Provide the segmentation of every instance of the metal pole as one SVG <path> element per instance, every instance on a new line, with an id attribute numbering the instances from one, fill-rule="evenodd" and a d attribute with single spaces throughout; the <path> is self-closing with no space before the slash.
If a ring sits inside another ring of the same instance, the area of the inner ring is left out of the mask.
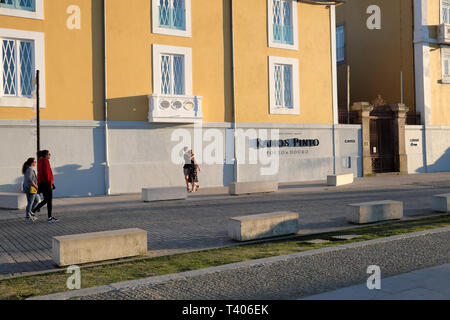
<path id="1" fill-rule="evenodd" d="M 36 72 L 36 111 L 37 115 L 36 119 L 36 123 L 37 129 L 36 127 L 37 139 L 37 156 L 39 155 L 40 149 L 40 84 L 39 80 L 40 76 L 40 72 L 38 69 Z"/>

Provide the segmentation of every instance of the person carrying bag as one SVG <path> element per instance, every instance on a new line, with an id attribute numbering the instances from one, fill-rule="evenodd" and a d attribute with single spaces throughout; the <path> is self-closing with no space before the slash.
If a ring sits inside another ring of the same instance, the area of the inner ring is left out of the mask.
<path id="1" fill-rule="evenodd" d="M 44 199 L 35 209 L 31 210 L 33 214 L 45 205 L 47 205 L 48 217 L 48 222 L 52 223 L 59 221 L 52 216 L 52 207 L 53 191 L 55 188 L 53 177 L 53 174 L 51 169 L 49 160 L 51 156 L 50 152 L 48 150 L 40 151 L 38 163 L 38 177 L 37 175 L 39 193 L 43 193 Z"/>
<path id="2" fill-rule="evenodd" d="M 37 179 L 36 174 L 33 168 L 35 167 L 36 163 L 35 158 L 30 158 L 23 164 L 22 173 L 24 174 L 23 191 L 26 194 L 27 198 L 26 217 L 25 217 L 27 221 L 31 221 L 33 222 L 37 220 L 37 218 L 33 212 L 32 214 L 32 210 L 38 205 L 39 201 L 39 197 L 37 193 L 38 191 L 38 183 Z"/>

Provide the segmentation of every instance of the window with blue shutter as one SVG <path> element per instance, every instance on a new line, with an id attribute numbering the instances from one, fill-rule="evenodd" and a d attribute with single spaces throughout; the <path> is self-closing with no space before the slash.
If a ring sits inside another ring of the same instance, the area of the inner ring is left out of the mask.
<path id="1" fill-rule="evenodd" d="M 30 41 L 11 39 L 2 39 L 1 42 L 1 94 L 4 96 L 31 97 L 33 89 L 32 82 L 35 70 L 34 63 L 34 43 Z"/>
<path id="2" fill-rule="evenodd" d="M 35 0 L 0 0 L 0 7 L 30 11 L 35 11 Z"/>
<path id="3" fill-rule="evenodd" d="M 163 54 L 160 59 L 161 63 L 161 86 L 160 90 L 161 94 L 170 95 L 185 95 L 184 76 L 184 57 L 180 55 Z"/>
<path id="4" fill-rule="evenodd" d="M 274 96 L 275 106 L 280 107 L 289 108 L 293 108 L 292 89 L 292 65 L 275 64 L 274 67 L 275 68 L 274 73 Z"/>
<path id="5" fill-rule="evenodd" d="M 293 34 L 292 4 L 292 0 L 273 0 L 273 10 L 272 14 L 273 18 L 273 41 L 277 43 L 288 44 L 292 45 L 294 43 Z"/>
<path id="6" fill-rule="evenodd" d="M 450 24 L 450 1 L 444 0 L 442 0 L 441 3 L 441 23 Z"/>
<path id="7" fill-rule="evenodd" d="M 186 17 L 185 0 L 159 0 L 159 8 L 158 6 L 159 14 L 159 26 L 161 27 L 180 30 L 186 30 Z"/>
<path id="8" fill-rule="evenodd" d="M 343 26 L 339 26 L 336 30 L 336 37 L 337 57 L 337 62 L 344 62 L 345 60 L 345 27 Z"/>

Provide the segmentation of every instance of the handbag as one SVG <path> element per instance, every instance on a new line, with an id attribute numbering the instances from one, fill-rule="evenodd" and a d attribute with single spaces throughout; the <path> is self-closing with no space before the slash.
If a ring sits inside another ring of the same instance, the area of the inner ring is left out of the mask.
<path id="1" fill-rule="evenodd" d="M 30 194 L 37 194 L 37 190 L 38 192 L 37 188 L 33 187 L 35 186 L 30 186 Z"/>

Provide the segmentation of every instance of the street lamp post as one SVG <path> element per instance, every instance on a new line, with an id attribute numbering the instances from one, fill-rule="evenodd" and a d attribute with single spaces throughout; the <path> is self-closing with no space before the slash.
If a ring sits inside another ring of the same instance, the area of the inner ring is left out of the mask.
<path id="1" fill-rule="evenodd" d="M 40 91 L 39 93 L 40 87 L 39 80 L 40 72 L 38 69 L 36 72 L 36 115 L 37 113 L 36 120 L 36 124 L 37 144 L 37 156 L 39 156 L 40 148 Z"/>

